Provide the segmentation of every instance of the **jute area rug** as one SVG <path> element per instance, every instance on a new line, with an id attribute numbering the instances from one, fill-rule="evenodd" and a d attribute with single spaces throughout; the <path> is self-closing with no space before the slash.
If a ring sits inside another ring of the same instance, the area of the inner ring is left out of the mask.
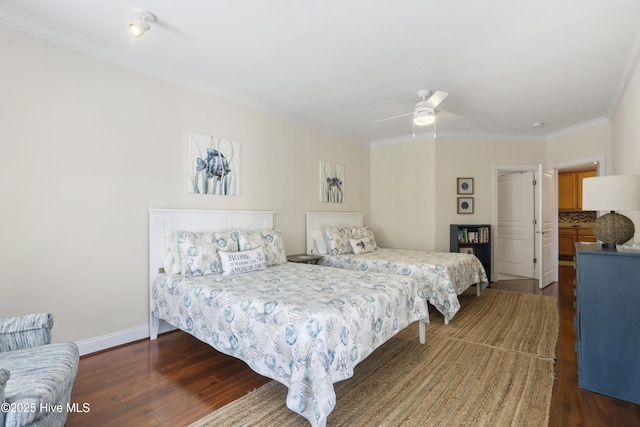
<path id="1" fill-rule="evenodd" d="M 419 345 L 417 323 L 410 326 L 382 346 L 357 366 L 353 377 L 335 384 L 338 404 L 327 419 L 327 426 L 519 426 L 527 427 L 547 426 L 554 378 L 554 358 L 559 324 L 556 298 L 543 296 L 488 289 L 477 298 L 474 288 L 461 296 L 461 310 L 447 326 L 439 313 L 431 312 L 431 325 L 427 326 L 427 344 Z M 287 408 L 285 403 L 287 388 L 276 381 L 272 381 L 194 423 L 189 427 L 246 426 L 274 427 L 289 426 L 309 426 L 308 421 Z"/>

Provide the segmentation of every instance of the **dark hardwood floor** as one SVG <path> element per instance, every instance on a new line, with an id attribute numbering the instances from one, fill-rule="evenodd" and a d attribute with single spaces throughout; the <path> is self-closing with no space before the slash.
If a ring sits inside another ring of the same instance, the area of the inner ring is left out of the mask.
<path id="1" fill-rule="evenodd" d="M 251 371 L 242 361 L 219 353 L 209 346 L 183 332 L 170 332 L 159 337 L 157 341 L 143 340 L 106 351 L 82 357 L 70 401 L 82 408 L 85 403 L 88 411 L 69 414 L 66 426 L 185 426 L 270 380 Z M 556 353 L 556 379 L 553 391 L 549 427 L 591 426 L 640 426 L 640 406 L 582 390 L 577 387 L 577 371 L 573 322 L 573 287 L 574 271 L 572 267 L 561 266 L 559 283 L 555 283 L 540 291 L 533 280 L 517 280 L 499 281 L 492 284 L 492 288 L 556 296 L 559 302 L 560 330 Z"/>

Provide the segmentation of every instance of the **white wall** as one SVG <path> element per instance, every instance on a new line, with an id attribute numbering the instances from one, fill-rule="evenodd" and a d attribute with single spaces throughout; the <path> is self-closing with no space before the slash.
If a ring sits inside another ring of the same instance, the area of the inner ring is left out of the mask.
<path id="1" fill-rule="evenodd" d="M 541 163 L 551 165 L 604 155 L 607 170 L 611 170 L 612 157 L 612 124 L 605 120 L 601 120 L 546 139 L 537 138 L 527 139 L 456 138 L 439 135 L 435 142 L 432 138 L 402 141 L 396 144 L 373 146 L 371 152 L 371 224 L 382 237 L 381 244 L 390 247 L 401 247 L 445 251 L 449 251 L 449 223 L 492 223 L 495 200 L 493 192 L 493 165 L 535 166 Z M 474 214 L 458 214 L 456 185 L 457 177 L 474 177 Z"/>
<path id="2" fill-rule="evenodd" d="M 493 165 L 535 165 L 544 162 L 545 151 L 543 139 L 524 140 L 477 138 L 479 139 L 443 138 L 439 137 L 436 142 L 436 183 L 437 191 L 434 205 L 438 207 L 436 213 L 436 250 L 449 252 L 449 224 L 492 224 L 493 211 L 495 203 L 493 191 Z M 457 193 L 456 186 L 458 177 L 474 177 L 474 214 L 457 214 Z"/>
<path id="3" fill-rule="evenodd" d="M 618 108 L 613 120 L 613 174 L 640 174 L 640 120 L 638 119 L 640 116 L 640 68 L 636 67 L 636 69 Z M 634 241 L 640 243 L 640 212 L 625 212 L 623 213 L 633 220 L 636 230 Z"/>
<path id="4" fill-rule="evenodd" d="M 546 163 L 551 166 L 559 164 L 566 164 L 577 160 L 593 158 L 597 156 L 604 156 L 606 174 L 610 174 L 613 162 L 612 151 L 612 124 L 607 120 L 602 119 L 577 128 L 554 135 L 548 137 L 546 145 L 547 154 L 546 159 Z"/>
<path id="5" fill-rule="evenodd" d="M 0 201 L 0 235 L 2 239 L 0 246 L 0 318 L 40 311 L 52 311 L 55 316 L 54 341 L 85 340 L 148 324 L 148 257 L 147 208 L 174 208 L 276 210 L 275 227 L 282 229 L 287 253 L 303 252 L 305 211 L 333 210 L 369 212 L 369 147 L 351 142 L 278 118 L 211 97 L 83 54 L 0 25 Z M 187 137 L 189 130 L 239 141 L 241 150 L 241 189 L 238 197 L 187 194 Z M 345 166 L 345 203 L 339 205 L 319 203 L 319 160 L 333 161 Z"/>
<path id="6" fill-rule="evenodd" d="M 371 223 L 383 246 L 449 251 L 449 223 L 491 223 L 493 211 L 493 166 L 497 164 L 534 165 L 544 162 L 545 154 L 545 144 L 543 139 L 522 140 L 459 138 L 447 138 L 439 135 L 435 141 L 431 138 L 419 138 L 394 144 L 373 146 L 371 150 Z M 474 177 L 474 214 L 457 214 L 457 177 Z"/>
<path id="7" fill-rule="evenodd" d="M 436 242 L 433 238 L 435 227 L 435 206 L 433 202 L 435 195 L 435 163 L 434 142 L 432 138 L 418 138 L 397 143 L 372 146 L 370 175 L 371 185 L 371 214 L 370 225 L 373 227 L 378 245 L 391 248 L 400 248 L 434 250 Z"/>

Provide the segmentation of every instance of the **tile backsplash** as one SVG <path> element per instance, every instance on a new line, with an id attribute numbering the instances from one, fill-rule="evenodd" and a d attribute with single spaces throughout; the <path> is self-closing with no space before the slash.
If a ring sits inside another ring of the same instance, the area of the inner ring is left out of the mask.
<path id="1" fill-rule="evenodd" d="M 569 223 L 580 222 L 594 222 L 597 218 L 597 211 L 583 211 L 565 212 L 561 211 L 557 214 L 559 214 L 559 222 L 562 223 L 571 222 Z"/>

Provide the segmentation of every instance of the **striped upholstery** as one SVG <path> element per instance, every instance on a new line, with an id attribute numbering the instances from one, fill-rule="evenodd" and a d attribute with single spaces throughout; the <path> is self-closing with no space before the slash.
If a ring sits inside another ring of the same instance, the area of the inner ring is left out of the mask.
<path id="1" fill-rule="evenodd" d="M 18 349 L 27 348 L 51 343 L 51 330 L 54 322 L 52 314 L 44 314 L 35 314 L 18 317 L 0 319 L 0 352 L 10 351 Z"/>
<path id="2" fill-rule="evenodd" d="M 29 426 L 35 427 L 54 426 L 63 427 L 67 417 L 67 408 L 78 367 L 79 359 L 78 349 L 76 343 L 59 343 L 49 344 L 54 318 L 49 314 L 36 314 L 20 318 L 0 319 L 0 358 L 0 385 L 2 381 L 2 372 L 11 375 L 4 388 L 4 401 L 11 404 L 13 408 L 25 408 L 21 411 L 10 411 L 5 414 L 4 424 L 0 424 L 6 427 Z M 10 347 L 12 351 L 3 351 Z M 21 326 L 24 330 L 20 331 Z"/>
<path id="3" fill-rule="evenodd" d="M 10 372 L 8 370 L 4 369 L 0 369 L 0 403 L 4 403 L 5 402 L 5 398 L 4 391 L 6 384 L 10 376 Z M 4 426 L 5 412 L 4 410 L 0 410 L 0 426 Z"/>

